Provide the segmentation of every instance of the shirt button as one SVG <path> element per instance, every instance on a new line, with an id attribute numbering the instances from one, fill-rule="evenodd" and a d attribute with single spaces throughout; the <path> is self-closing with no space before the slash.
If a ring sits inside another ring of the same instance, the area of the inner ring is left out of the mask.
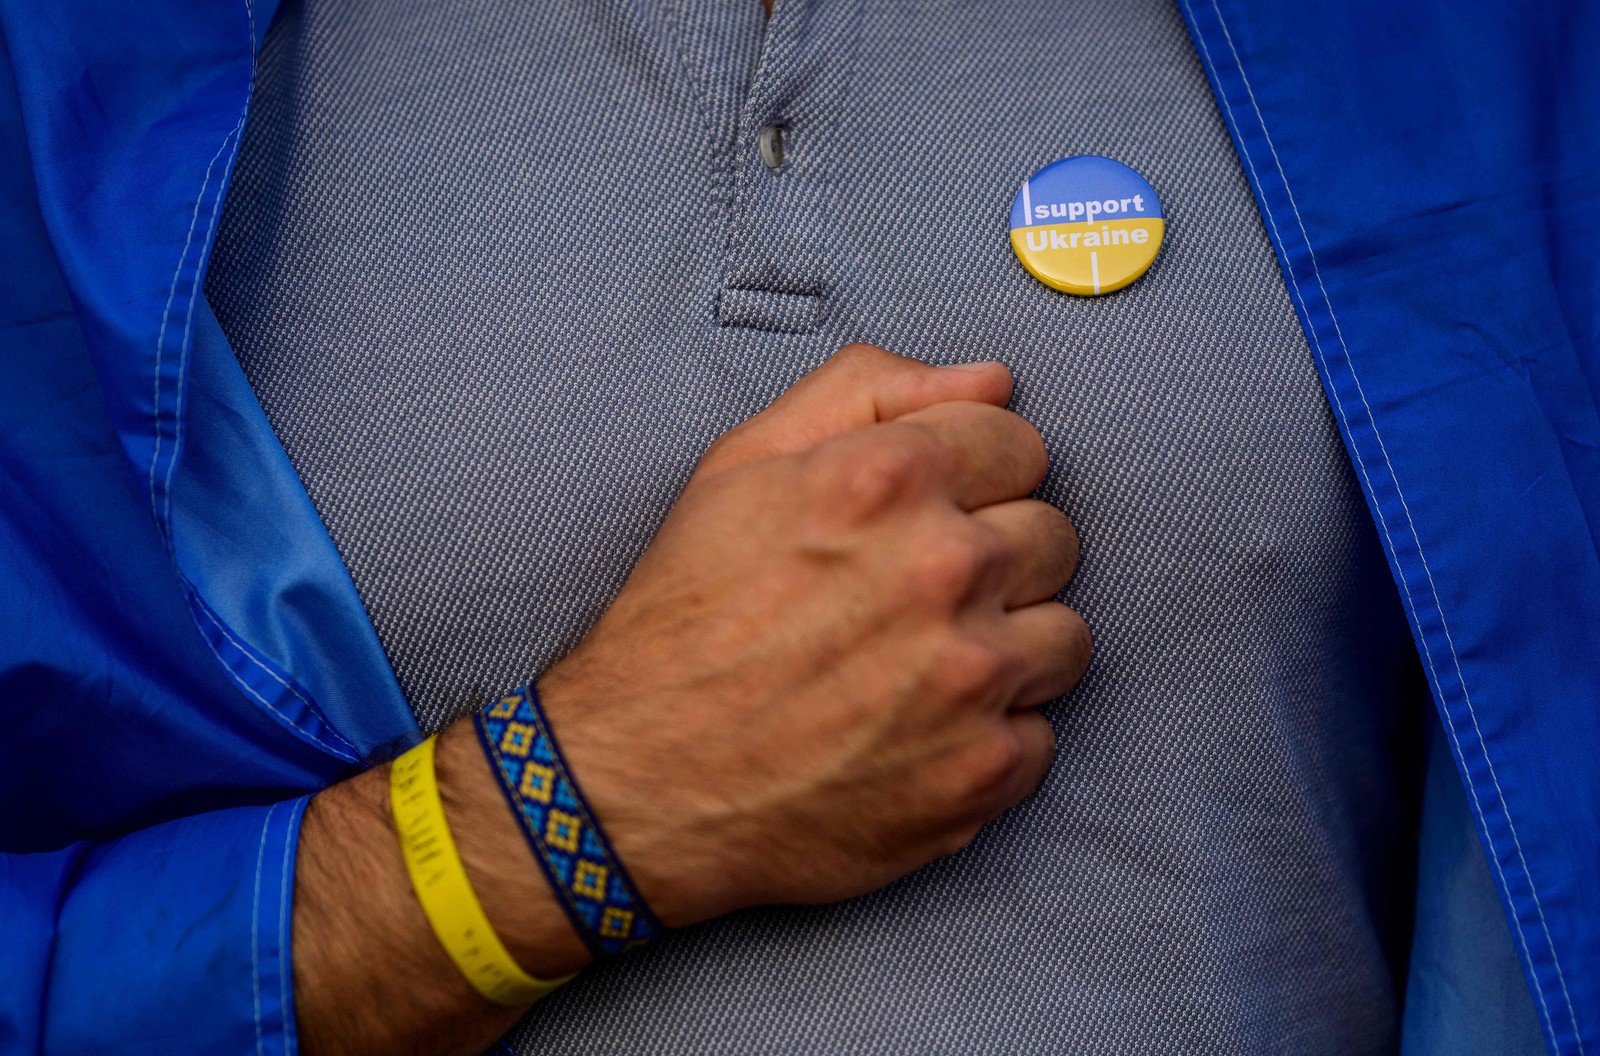
<path id="1" fill-rule="evenodd" d="M 761 129 L 758 141 L 759 148 L 763 162 L 769 171 L 777 172 L 781 167 L 784 159 L 784 131 L 781 125 L 769 124 Z"/>

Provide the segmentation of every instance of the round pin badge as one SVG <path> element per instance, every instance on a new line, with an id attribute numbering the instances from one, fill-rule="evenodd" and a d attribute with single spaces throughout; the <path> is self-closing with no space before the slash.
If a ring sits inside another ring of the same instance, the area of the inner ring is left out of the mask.
<path id="1" fill-rule="evenodd" d="M 1014 250 L 1024 267 L 1045 285 L 1072 294 L 1089 296 L 1109 293 L 1129 285 L 1147 271 L 1157 255 L 1164 232 L 1163 212 L 1153 187 L 1133 169 L 1113 159 L 1095 155 L 1082 155 L 1059 160 L 1039 170 L 1026 180 L 1010 208 L 1010 238 Z"/>

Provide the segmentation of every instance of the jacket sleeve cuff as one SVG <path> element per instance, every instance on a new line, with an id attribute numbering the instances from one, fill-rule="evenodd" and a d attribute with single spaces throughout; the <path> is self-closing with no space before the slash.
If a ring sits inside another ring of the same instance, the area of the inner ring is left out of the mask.
<path id="1" fill-rule="evenodd" d="M 233 808 L 164 823 L 87 850 L 61 896 L 40 1034 L 43 1050 L 53 1053 L 255 1053 L 259 1056 L 285 1056 L 296 1051 L 291 941 L 295 856 L 307 796 L 262 807 Z"/>

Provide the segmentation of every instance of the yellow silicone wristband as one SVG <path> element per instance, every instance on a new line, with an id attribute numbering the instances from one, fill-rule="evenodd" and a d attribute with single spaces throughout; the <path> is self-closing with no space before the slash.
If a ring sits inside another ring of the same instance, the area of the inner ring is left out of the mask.
<path id="1" fill-rule="evenodd" d="M 402 850 L 414 891 L 437 938 L 470 984 L 490 1001 L 510 1006 L 523 1006 L 536 1001 L 572 978 L 540 981 L 521 970 L 495 933 L 472 887 L 447 824 L 435 771 L 435 736 L 425 740 L 393 762 L 390 777 L 391 804 Z"/>

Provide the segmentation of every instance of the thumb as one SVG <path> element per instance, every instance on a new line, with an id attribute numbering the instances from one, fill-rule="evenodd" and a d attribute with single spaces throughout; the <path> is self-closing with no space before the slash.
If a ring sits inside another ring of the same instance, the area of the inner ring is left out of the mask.
<path id="1" fill-rule="evenodd" d="M 978 401 L 1004 407 L 1014 391 L 1012 375 L 1003 363 L 995 360 L 936 367 L 868 344 L 851 344 L 840 349 L 825 362 L 801 378 L 763 410 L 723 435 L 701 459 L 699 473 L 718 471 L 756 459 L 808 450 L 833 436 L 892 419 L 938 403 L 956 400 Z"/>

